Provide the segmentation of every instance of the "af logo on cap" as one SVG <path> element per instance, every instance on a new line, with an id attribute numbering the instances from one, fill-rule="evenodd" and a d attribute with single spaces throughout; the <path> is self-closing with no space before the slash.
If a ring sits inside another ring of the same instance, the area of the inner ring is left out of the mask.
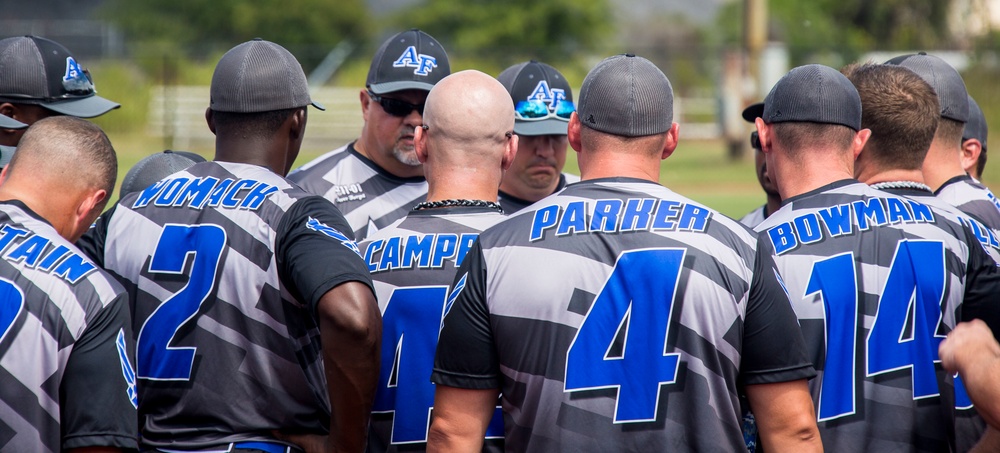
<path id="1" fill-rule="evenodd" d="M 565 90 L 558 88 L 550 88 L 546 80 L 540 80 L 527 99 L 529 101 L 535 100 L 545 102 L 548 106 L 549 110 L 554 110 L 559 101 L 567 99 L 566 98 Z"/>
<path id="2" fill-rule="evenodd" d="M 63 86 L 68 91 L 80 91 L 78 90 L 88 91 L 92 90 L 93 86 L 87 75 L 81 66 L 77 63 L 73 57 L 69 56 L 66 59 L 66 66 L 63 78 Z"/>
<path id="3" fill-rule="evenodd" d="M 427 76 L 438 66 L 436 58 L 432 56 L 424 54 L 418 54 L 414 46 L 411 45 L 406 48 L 400 56 L 393 63 L 393 67 L 415 67 L 414 74 L 422 76 Z"/>

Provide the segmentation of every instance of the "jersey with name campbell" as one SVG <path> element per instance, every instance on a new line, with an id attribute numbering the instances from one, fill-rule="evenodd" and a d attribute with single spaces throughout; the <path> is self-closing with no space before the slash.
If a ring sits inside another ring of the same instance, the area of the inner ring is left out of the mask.
<path id="1" fill-rule="evenodd" d="M 515 197 L 500 190 L 498 194 L 498 201 L 504 211 L 507 215 L 513 214 L 533 204 L 534 202 Z M 571 184 L 580 181 L 580 177 L 576 175 L 565 173 L 561 173 L 558 185 L 553 193 L 556 193 L 565 188 L 567 184 Z"/>
<path id="2" fill-rule="evenodd" d="M 334 203 L 347 219 L 354 232 L 354 237 L 359 240 L 405 216 L 413 206 L 425 200 L 428 187 L 424 177 L 402 178 L 392 175 L 355 150 L 353 142 L 319 157 L 288 175 L 288 179 L 298 184 L 308 192 L 321 195 Z"/>
<path id="3" fill-rule="evenodd" d="M 23 452 L 56 452 L 79 447 L 100 446 L 136 449 L 136 389 L 134 371 L 134 345 L 125 290 L 83 255 L 81 251 L 60 236 L 52 226 L 18 201 L 0 202 L 0 320 L 0 451 Z"/>
<path id="4" fill-rule="evenodd" d="M 997 291 L 996 266 L 957 217 L 919 201 L 875 190 L 854 180 L 842 180 L 785 201 L 785 205 L 756 228 L 773 247 L 778 268 L 820 377 L 810 382 L 824 447 L 829 451 L 896 451 L 900 452 L 949 451 L 954 440 L 950 432 L 954 423 L 955 389 L 939 364 L 938 345 L 962 313 L 990 301 L 980 290 Z M 982 288 L 966 287 L 966 278 L 983 271 Z"/>
<path id="5" fill-rule="evenodd" d="M 143 190 L 125 196 L 110 214 L 85 236 L 88 253 L 103 260 L 105 268 L 121 280 L 132 298 L 140 384 L 140 424 L 143 446 L 185 449 L 210 448 L 236 441 L 269 440 L 271 430 L 323 434 L 328 430 L 330 413 L 316 310 L 319 298 L 337 284 L 357 280 L 370 286 L 370 278 L 342 215 L 325 199 L 305 192 L 262 166 L 208 161 L 174 174 Z"/>
<path id="6" fill-rule="evenodd" d="M 433 356 L 451 285 L 454 281 L 456 270 L 482 231 L 506 217 L 491 208 L 473 207 L 458 207 L 415 211 L 386 228 L 378 231 L 358 245 L 371 272 L 383 317 L 382 365 L 369 435 L 368 451 L 372 452 L 425 451 L 434 395 L 434 385 L 429 379 L 433 364 Z M 487 434 L 486 451 L 503 451 L 502 418 L 498 409 L 494 422 Z"/>
<path id="7" fill-rule="evenodd" d="M 806 379 L 814 375 L 789 305 L 777 281 L 769 253 L 758 251 L 759 237 L 739 223 L 652 182 L 628 178 L 608 178 L 577 183 L 483 232 L 457 273 L 455 301 L 446 316 L 437 351 L 433 379 L 439 385 L 477 389 L 501 389 L 507 451 L 738 451 L 746 448 L 741 431 L 738 385 Z"/>

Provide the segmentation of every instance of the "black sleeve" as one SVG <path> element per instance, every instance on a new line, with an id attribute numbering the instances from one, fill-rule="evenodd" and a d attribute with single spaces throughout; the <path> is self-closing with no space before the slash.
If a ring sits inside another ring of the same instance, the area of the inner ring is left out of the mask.
<path id="1" fill-rule="evenodd" d="M 477 239 L 457 272 L 455 283 L 448 301 L 455 300 L 446 314 L 437 346 L 433 371 L 431 378 L 432 382 L 451 387 L 471 389 L 493 389 L 501 387 L 501 382 L 498 358 L 492 339 L 489 311 L 486 302 L 486 279 L 487 273 L 480 244 Z"/>
<path id="2" fill-rule="evenodd" d="M 781 284 L 769 249 L 764 240 L 758 240 L 758 249 L 744 323 L 744 331 L 741 370 L 741 384 L 760 384 L 784 382 L 815 377 L 816 373 L 808 356 L 800 329 L 786 292 Z"/>
<path id="3" fill-rule="evenodd" d="M 353 238 L 352 230 L 344 217 L 334 205 L 322 197 L 314 196 L 300 199 L 286 212 L 276 232 L 276 261 L 280 278 L 293 296 L 307 304 L 314 316 L 319 299 L 327 292 L 338 285 L 351 281 L 357 281 L 365 284 L 374 292 L 368 268 L 361 257 Z"/>
<path id="4" fill-rule="evenodd" d="M 135 349 L 126 294 L 121 293 L 94 317 L 74 345 L 68 360 L 60 388 L 61 422 L 63 437 L 63 449 L 97 446 L 116 447 L 133 450 L 137 449 L 138 417 L 136 410 L 137 399 L 134 368 L 135 360 Z"/>
<path id="5" fill-rule="evenodd" d="M 967 231 L 966 233 L 970 251 L 966 275 L 964 299 L 957 317 L 959 321 L 970 321 L 974 319 L 981 319 L 991 328 L 995 336 L 1000 335 L 1000 269 L 992 258 L 980 245 L 979 241 Z"/>
<path id="6" fill-rule="evenodd" d="M 88 258 L 100 267 L 104 269 L 104 248 L 107 236 L 108 225 L 117 205 L 117 203 L 96 219 L 94 223 L 75 244 L 80 249 L 88 256 Z"/>

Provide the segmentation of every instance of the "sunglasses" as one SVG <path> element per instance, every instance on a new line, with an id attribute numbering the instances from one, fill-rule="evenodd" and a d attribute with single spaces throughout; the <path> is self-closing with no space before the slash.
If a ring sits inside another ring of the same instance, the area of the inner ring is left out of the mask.
<path id="1" fill-rule="evenodd" d="M 761 151 L 762 149 L 758 133 L 757 131 L 752 131 L 750 137 L 750 146 L 756 150 Z"/>
<path id="2" fill-rule="evenodd" d="M 537 100 L 531 100 L 529 101 L 519 101 L 515 106 L 515 117 L 520 120 L 529 121 L 535 121 L 553 118 L 568 120 L 576 109 L 575 105 L 572 101 L 562 100 L 558 101 L 554 111 L 550 111 L 548 105 L 545 101 Z"/>
<path id="3" fill-rule="evenodd" d="M 418 114 L 422 115 L 426 103 L 412 104 L 401 100 L 383 97 L 384 96 L 377 95 L 370 90 L 366 91 L 372 100 L 378 103 L 386 113 L 393 116 L 402 118 L 408 116 L 414 109 Z"/>

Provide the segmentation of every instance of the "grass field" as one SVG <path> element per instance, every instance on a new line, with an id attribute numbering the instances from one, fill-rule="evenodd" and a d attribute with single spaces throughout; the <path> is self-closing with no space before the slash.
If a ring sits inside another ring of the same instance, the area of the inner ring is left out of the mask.
<path id="1" fill-rule="evenodd" d="M 673 155 L 661 163 L 661 183 L 675 191 L 732 217 L 738 218 L 763 203 L 765 198 L 755 178 L 751 150 L 742 161 L 732 161 L 727 157 L 724 143 L 720 141 L 682 141 Z M 134 133 L 112 133 L 110 137 L 118 153 L 119 163 L 119 183 L 129 168 L 144 157 L 163 148 L 161 140 Z M 293 167 L 296 168 L 322 154 L 343 144 L 332 142 L 329 146 L 304 148 Z M 1000 187 L 1000 178 L 990 176 L 996 172 L 987 165 L 984 181 L 996 192 Z M 565 171 L 579 174 L 574 151 L 569 150 Z M 210 159 L 214 153 L 210 143 L 189 150 L 200 154 Z"/>

